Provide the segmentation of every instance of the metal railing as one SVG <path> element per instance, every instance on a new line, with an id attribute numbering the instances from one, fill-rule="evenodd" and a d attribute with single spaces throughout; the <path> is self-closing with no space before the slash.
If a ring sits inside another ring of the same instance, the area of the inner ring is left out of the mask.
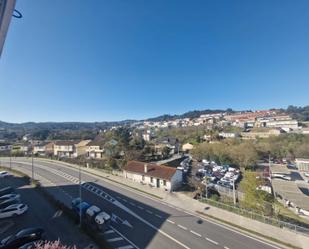
<path id="1" fill-rule="evenodd" d="M 201 201 L 216 207 L 235 213 L 245 217 L 249 218 L 268 224 L 282 228 L 289 229 L 289 230 L 297 233 L 301 233 L 307 236 L 309 236 L 309 225 L 306 227 L 301 226 L 291 223 L 287 222 L 274 218 L 270 217 L 251 211 L 238 207 L 219 202 L 209 199 L 201 199 Z"/>

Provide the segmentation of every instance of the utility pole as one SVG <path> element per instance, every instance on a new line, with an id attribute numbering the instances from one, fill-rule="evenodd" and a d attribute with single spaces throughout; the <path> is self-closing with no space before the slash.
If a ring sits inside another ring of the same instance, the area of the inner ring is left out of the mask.
<path id="1" fill-rule="evenodd" d="M 235 206 L 236 204 L 236 199 L 235 186 L 235 181 L 233 178 L 233 202 Z"/>
<path id="2" fill-rule="evenodd" d="M 79 163 L 79 196 L 81 203 L 82 201 L 82 196 L 81 181 L 81 167 Z M 79 225 L 81 228 L 82 224 L 82 212 L 80 207 L 79 214 Z"/>
<path id="3" fill-rule="evenodd" d="M 32 153 L 32 180 L 34 180 L 34 165 L 33 152 Z"/>
<path id="4" fill-rule="evenodd" d="M 10 151 L 10 170 L 12 170 L 12 166 L 11 157 L 11 149 Z"/>
<path id="5" fill-rule="evenodd" d="M 205 183 L 205 191 L 206 201 L 208 198 L 208 179 L 206 175 L 204 179 Z"/>

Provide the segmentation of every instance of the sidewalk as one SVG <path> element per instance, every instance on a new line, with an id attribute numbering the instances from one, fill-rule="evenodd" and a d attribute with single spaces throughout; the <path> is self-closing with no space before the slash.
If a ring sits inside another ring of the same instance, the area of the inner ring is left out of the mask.
<path id="1" fill-rule="evenodd" d="M 212 219 L 201 215 L 202 214 L 206 214 L 218 219 L 223 220 L 241 227 L 278 240 L 304 249 L 309 248 L 309 237 L 291 231 L 287 229 L 284 229 L 247 218 L 231 212 L 202 203 L 181 192 L 175 192 L 171 193 L 134 182 L 119 175 L 106 173 L 96 169 L 86 168 L 82 168 L 82 171 L 104 178 L 109 181 L 109 183 L 113 184 L 119 187 L 120 186 L 129 190 L 148 197 L 166 204 L 169 204 L 174 206 L 201 218 L 205 218 L 210 222 Z M 253 237 L 258 237 L 239 229 L 234 226 L 228 225 L 224 223 L 213 220 L 216 223 L 221 224 L 234 230 L 238 230 L 243 234 L 247 234 Z M 71 167 L 78 168 L 78 166 L 73 164 L 57 161 L 47 160 L 56 164 L 60 163 Z M 206 206 L 208 210 L 204 210 Z"/>

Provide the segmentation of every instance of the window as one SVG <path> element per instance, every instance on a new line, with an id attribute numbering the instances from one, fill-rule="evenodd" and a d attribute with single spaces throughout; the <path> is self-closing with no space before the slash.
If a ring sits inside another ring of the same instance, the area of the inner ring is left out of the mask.
<path id="1" fill-rule="evenodd" d="M 153 183 L 153 177 L 150 178 L 151 183 Z"/>
<path id="2" fill-rule="evenodd" d="M 163 185 L 166 186 L 166 180 L 163 180 Z"/>

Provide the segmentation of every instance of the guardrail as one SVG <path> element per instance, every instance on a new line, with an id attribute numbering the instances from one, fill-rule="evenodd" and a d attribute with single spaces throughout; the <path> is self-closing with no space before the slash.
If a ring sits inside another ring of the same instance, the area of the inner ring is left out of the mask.
<path id="1" fill-rule="evenodd" d="M 219 202 L 209 199 L 201 199 L 200 201 L 204 202 L 213 206 L 224 209 L 225 210 L 230 211 L 243 216 L 249 218 L 268 224 L 282 228 L 288 229 L 296 233 L 301 233 L 307 236 L 309 236 L 309 226 L 308 224 L 308 228 L 304 227 L 298 225 L 283 221 L 270 217 L 265 216 L 245 209 Z"/>

